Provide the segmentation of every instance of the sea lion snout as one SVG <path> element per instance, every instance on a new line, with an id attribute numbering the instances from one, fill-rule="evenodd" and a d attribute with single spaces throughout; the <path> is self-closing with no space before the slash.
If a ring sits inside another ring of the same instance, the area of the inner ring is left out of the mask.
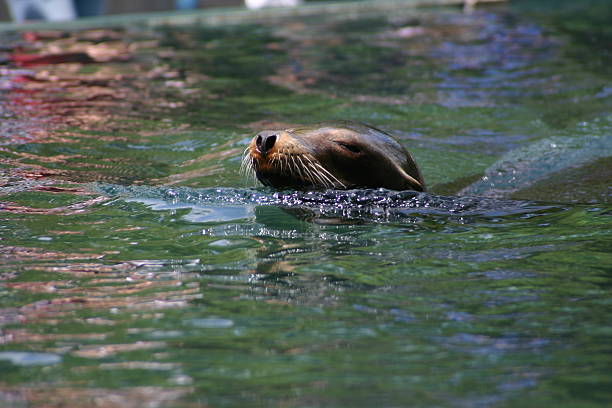
<path id="1" fill-rule="evenodd" d="M 264 157 L 274 146 L 278 138 L 277 132 L 271 131 L 264 131 L 255 136 L 255 145 L 258 152 Z"/>

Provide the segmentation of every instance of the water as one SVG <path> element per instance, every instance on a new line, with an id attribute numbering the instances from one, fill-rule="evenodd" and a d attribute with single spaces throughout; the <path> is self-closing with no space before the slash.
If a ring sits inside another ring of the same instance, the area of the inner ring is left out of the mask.
<path id="1" fill-rule="evenodd" d="M 1 35 L 7 52 L 43 55 L 62 51 L 64 62 L 22 56 L 0 66 L 0 406 L 210 406 L 363 407 L 432 406 L 473 407 L 610 406 L 611 392 L 610 193 L 612 137 L 609 5 L 603 1 L 575 2 L 518 1 L 506 6 L 481 8 L 469 16 L 452 9 L 352 16 L 314 16 L 268 24 L 220 27 L 108 28 L 98 30 Z M 426 194 L 380 190 L 308 192 L 269 190 L 240 177 L 240 154 L 257 129 L 336 119 L 360 120 L 393 133 L 412 152 L 431 190 Z"/>

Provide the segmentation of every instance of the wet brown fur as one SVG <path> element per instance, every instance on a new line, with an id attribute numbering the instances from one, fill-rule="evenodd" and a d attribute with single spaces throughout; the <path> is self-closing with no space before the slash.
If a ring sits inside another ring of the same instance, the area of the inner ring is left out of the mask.
<path id="1" fill-rule="evenodd" d="M 366 125 L 350 122 L 333 122 L 298 128 L 282 130 L 264 130 L 255 136 L 245 151 L 242 164 L 242 169 L 244 173 L 256 176 L 263 184 L 278 188 L 319 189 L 386 188 L 396 190 L 410 190 L 425 191 L 425 184 L 419 169 L 409 153 L 394 139 L 384 132 Z M 268 149 L 257 145 L 257 140 L 264 140 L 270 136 L 274 136 L 273 146 Z"/>

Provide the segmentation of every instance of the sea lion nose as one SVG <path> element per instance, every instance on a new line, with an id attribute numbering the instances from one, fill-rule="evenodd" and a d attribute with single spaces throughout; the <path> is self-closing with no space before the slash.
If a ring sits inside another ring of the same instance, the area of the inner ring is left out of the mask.
<path id="1" fill-rule="evenodd" d="M 258 151 L 264 156 L 269 150 L 273 148 L 277 140 L 277 134 L 268 134 L 262 133 L 256 136 L 256 146 Z"/>

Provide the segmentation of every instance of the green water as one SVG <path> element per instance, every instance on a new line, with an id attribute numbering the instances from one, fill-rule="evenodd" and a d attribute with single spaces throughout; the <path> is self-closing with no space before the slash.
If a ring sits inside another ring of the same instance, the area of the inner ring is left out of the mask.
<path id="1" fill-rule="evenodd" d="M 517 1 L 509 5 L 480 8 L 469 16 L 453 9 L 350 16 L 310 16 L 258 25 L 217 27 L 109 28 L 104 31 L 42 32 L 26 41 L 14 33 L 1 34 L 8 53 L 17 53 L 19 43 L 28 53 L 87 52 L 95 61 L 66 64 L 0 64 L 0 406 L 329 407 L 605 407 L 612 402 L 611 210 L 612 92 L 610 5 L 604 1 L 573 2 Z M 241 153 L 258 129 L 333 119 L 359 120 L 393 133 L 413 154 L 431 191 L 426 195 L 385 191 L 320 192 L 276 192 L 255 185 L 239 175 Z"/>

